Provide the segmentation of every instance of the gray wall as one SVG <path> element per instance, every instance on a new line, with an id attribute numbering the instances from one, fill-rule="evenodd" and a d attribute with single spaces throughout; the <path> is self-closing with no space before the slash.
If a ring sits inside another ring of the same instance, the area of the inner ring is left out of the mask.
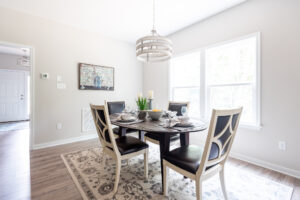
<path id="1" fill-rule="evenodd" d="M 300 161 L 299 157 L 300 125 L 299 121 L 300 105 L 299 84 L 300 86 L 300 58 L 299 54 L 300 50 L 300 1 L 296 0 L 252 0 L 238 6 L 178 32 L 170 36 L 174 44 L 175 55 L 198 48 L 257 32 L 261 32 L 261 58 L 262 62 L 261 69 L 261 115 L 262 129 L 258 131 L 244 128 L 240 128 L 233 146 L 232 155 L 264 166 L 300 177 Z M 144 92 L 150 89 L 154 89 L 157 104 L 165 108 L 168 100 L 168 62 L 144 66 Z M 278 140 L 286 140 L 287 148 L 285 152 L 278 149 Z M 192 143 L 201 143 L 200 136 L 193 135 Z"/>
<path id="2" fill-rule="evenodd" d="M 34 93 L 35 108 L 34 115 L 35 120 L 34 127 L 35 132 L 34 139 L 34 145 L 37 146 L 47 143 L 55 144 L 63 140 L 69 140 L 90 134 L 96 136 L 96 132 L 81 133 L 81 109 L 89 107 L 89 103 L 99 104 L 103 104 L 105 100 L 126 100 L 129 105 L 135 105 L 134 99 L 138 92 L 142 92 L 142 69 L 141 65 L 137 63 L 135 56 L 135 45 L 126 43 L 109 38 L 102 35 L 84 31 L 37 17 L 0 7 L 0 41 L 16 43 L 28 45 L 34 47 L 34 74 L 35 84 Z M 115 91 L 110 92 L 106 91 L 82 91 L 78 90 L 78 63 L 80 62 L 115 67 Z M 56 87 L 56 76 L 61 74 L 63 82 L 67 85 L 67 90 L 58 90 Z M 40 72 L 46 72 L 50 74 L 50 80 L 40 80 Z M 63 125 L 63 130 L 56 130 L 56 125 L 60 121 Z"/>

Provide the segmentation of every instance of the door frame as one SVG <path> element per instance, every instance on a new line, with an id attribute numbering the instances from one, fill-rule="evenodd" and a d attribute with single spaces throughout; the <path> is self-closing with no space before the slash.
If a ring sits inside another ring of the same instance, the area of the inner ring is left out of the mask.
<path id="1" fill-rule="evenodd" d="M 30 130 L 29 137 L 29 148 L 33 150 L 34 142 L 35 128 L 34 124 L 35 120 L 34 116 L 35 106 L 35 78 L 34 74 L 35 70 L 35 50 L 33 46 L 26 45 L 22 44 L 8 42 L 4 41 L 0 41 L 0 45 L 18 48 L 29 48 L 30 50 L 30 73 L 29 71 L 30 77 L 30 86 L 29 84 L 30 92 L 30 112 L 29 117 L 30 123 L 29 128 L 30 126 L 29 132 Z"/>

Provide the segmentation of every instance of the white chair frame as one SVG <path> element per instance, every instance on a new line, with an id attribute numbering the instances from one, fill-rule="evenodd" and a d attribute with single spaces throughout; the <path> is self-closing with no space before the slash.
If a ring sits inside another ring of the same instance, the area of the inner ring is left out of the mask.
<path id="1" fill-rule="evenodd" d="M 137 156 L 141 154 L 144 154 L 144 174 L 146 179 L 148 179 L 148 148 L 135 152 L 124 155 L 121 155 L 117 146 L 114 135 L 112 129 L 112 127 L 108 113 L 107 105 L 94 105 L 90 104 L 91 109 L 97 132 L 104 153 L 110 156 L 115 160 L 116 160 L 116 174 L 114 186 L 113 193 L 116 193 L 117 191 L 118 186 L 120 177 L 121 167 L 121 161 L 123 160 L 127 160 L 133 157 Z M 99 116 L 98 112 L 94 112 L 99 110 L 103 110 L 106 122 L 106 123 L 103 122 Z M 110 140 L 112 142 L 107 142 L 105 138 L 105 133 L 106 129 L 108 131 Z M 99 122 L 105 127 L 101 129 L 98 123 Z"/>
<path id="2" fill-rule="evenodd" d="M 175 103 L 182 104 L 187 104 L 187 109 L 189 109 L 190 102 L 189 101 L 185 102 L 181 101 L 169 101 L 168 108 L 169 110 L 169 105 L 172 103 L 177 104 Z M 149 142 L 159 145 L 160 144 L 159 141 L 153 139 L 146 136 L 144 136 L 144 138 L 145 142 L 149 141 Z"/>
<path id="3" fill-rule="evenodd" d="M 163 190 L 164 195 L 167 196 L 168 194 L 168 185 L 167 181 L 169 168 L 170 168 L 179 173 L 193 180 L 195 180 L 196 184 L 196 194 L 197 200 L 201 200 L 202 198 L 201 193 L 202 195 L 202 182 L 218 173 L 219 173 L 221 186 L 223 194 L 225 199 L 228 200 L 225 183 L 224 170 L 224 166 L 229 154 L 238 126 L 242 110 L 242 107 L 237 109 L 227 110 L 213 110 L 212 113 L 210 124 L 206 141 L 199 168 L 195 174 L 192 173 L 174 165 L 164 159 L 163 162 L 163 169 L 164 173 L 163 182 L 164 187 Z M 214 136 L 215 131 L 217 123 L 218 116 L 228 116 L 229 114 L 230 118 L 227 124 L 223 130 L 216 136 Z M 209 161 L 209 155 L 211 148 L 213 142 L 217 144 L 219 149 L 219 153 L 218 158 Z M 231 134 L 227 139 L 223 146 L 218 139 L 225 133 L 229 126 Z M 233 115 L 235 115 L 239 113 L 234 130 L 233 131 L 232 122 Z M 223 150 L 230 141 L 227 152 L 222 155 L 221 154 Z M 207 170 L 205 169 L 208 167 L 212 167 Z"/>

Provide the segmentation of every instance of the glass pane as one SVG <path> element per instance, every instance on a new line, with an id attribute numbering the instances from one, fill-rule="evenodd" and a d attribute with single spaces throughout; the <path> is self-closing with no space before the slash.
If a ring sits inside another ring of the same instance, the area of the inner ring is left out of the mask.
<path id="1" fill-rule="evenodd" d="M 246 123 L 255 123 L 255 114 L 253 108 L 253 100 L 254 102 L 253 96 L 253 92 L 252 85 L 242 85 L 238 86 L 226 86 L 214 87 L 210 87 L 209 92 L 210 93 L 209 98 L 210 106 L 210 110 L 214 108 L 217 109 L 227 109 L 235 107 L 243 106 L 243 114 L 242 112 L 241 122 Z"/>
<path id="2" fill-rule="evenodd" d="M 188 111 L 188 116 L 191 117 L 196 118 L 200 118 L 200 88 L 173 88 L 173 100 L 176 101 L 189 101 L 190 103 L 190 107 Z"/>
<path id="3" fill-rule="evenodd" d="M 256 65 L 256 36 L 250 38 L 234 42 L 224 45 L 211 48 L 205 51 L 206 61 L 206 80 L 208 85 L 219 84 L 223 84 L 253 82 L 255 81 Z"/>
<path id="4" fill-rule="evenodd" d="M 187 55 L 178 57 L 171 59 L 170 68 L 170 79 L 171 87 L 195 86 L 200 86 L 200 54 L 201 53 L 197 52 L 196 53 L 192 53 Z"/>

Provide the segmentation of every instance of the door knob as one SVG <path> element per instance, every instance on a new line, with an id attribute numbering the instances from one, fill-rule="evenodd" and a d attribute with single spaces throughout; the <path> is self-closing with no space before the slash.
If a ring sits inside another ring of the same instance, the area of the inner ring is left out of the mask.
<path id="1" fill-rule="evenodd" d="M 20 96 L 20 100 L 24 100 L 24 95 L 22 93 Z"/>

